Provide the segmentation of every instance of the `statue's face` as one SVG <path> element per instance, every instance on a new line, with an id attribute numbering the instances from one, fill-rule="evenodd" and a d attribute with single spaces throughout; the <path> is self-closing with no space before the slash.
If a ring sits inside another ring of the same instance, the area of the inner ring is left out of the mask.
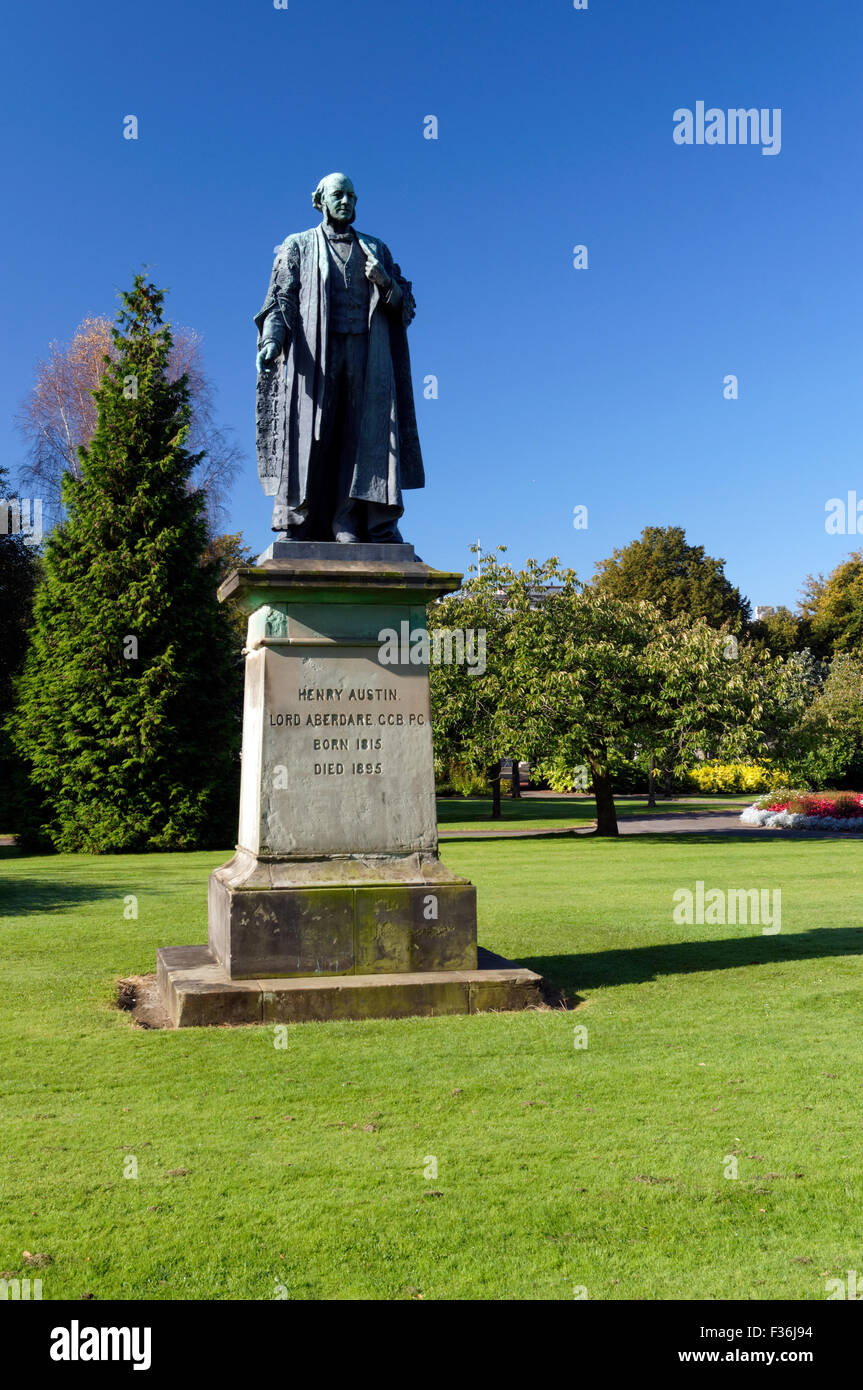
<path id="1" fill-rule="evenodd" d="M 331 221 L 348 224 L 354 221 L 356 205 L 356 193 L 350 180 L 344 176 L 337 175 L 326 181 L 322 195 L 322 200 L 325 212 Z"/>

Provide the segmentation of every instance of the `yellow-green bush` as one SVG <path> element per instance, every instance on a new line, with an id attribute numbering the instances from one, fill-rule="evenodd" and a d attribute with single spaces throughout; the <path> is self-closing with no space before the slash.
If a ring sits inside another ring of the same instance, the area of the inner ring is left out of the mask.
<path id="1" fill-rule="evenodd" d="M 487 776 L 466 761 L 453 760 L 448 767 L 448 780 L 454 793 L 463 797 L 489 796 L 491 792 Z"/>
<path id="2" fill-rule="evenodd" d="M 736 762 L 724 763 L 705 761 L 698 764 L 687 773 L 686 780 L 689 789 L 706 793 L 756 793 L 769 792 L 788 783 L 788 774 L 766 762 L 752 763 Z"/>

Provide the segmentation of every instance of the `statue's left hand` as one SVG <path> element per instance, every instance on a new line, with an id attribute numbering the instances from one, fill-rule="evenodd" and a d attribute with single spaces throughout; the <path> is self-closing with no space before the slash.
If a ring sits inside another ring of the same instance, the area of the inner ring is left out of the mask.
<path id="1" fill-rule="evenodd" d="M 366 257 L 365 274 L 367 279 L 385 291 L 390 289 L 392 285 L 392 280 L 366 243 L 360 239 L 360 245 Z"/>
<path id="2" fill-rule="evenodd" d="M 257 372 L 268 375 L 272 372 L 281 350 L 278 344 L 271 340 L 266 340 L 257 355 Z"/>

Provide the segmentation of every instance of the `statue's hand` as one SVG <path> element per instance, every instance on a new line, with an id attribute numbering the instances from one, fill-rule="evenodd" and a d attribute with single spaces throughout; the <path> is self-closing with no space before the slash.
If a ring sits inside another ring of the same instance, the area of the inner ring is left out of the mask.
<path id="1" fill-rule="evenodd" d="M 391 288 L 392 280 L 366 243 L 360 239 L 360 244 L 366 257 L 365 272 L 366 277 L 370 282 L 375 284 L 386 292 Z"/>
<path id="2" fill-rule="evenodd" d="M 264 372 L 265 373 L 271 372 L 280 354 L 281 350 L 278 344 L 272 341 L 268 341 L 263 343 L 260 350 L 257 355 L 257 367 L 258 373 Z"/>

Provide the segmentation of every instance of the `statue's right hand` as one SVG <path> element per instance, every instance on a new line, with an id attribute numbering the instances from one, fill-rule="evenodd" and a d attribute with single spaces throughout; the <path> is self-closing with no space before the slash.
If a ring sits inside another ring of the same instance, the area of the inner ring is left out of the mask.
<path id="1" fill-rule="evenodd" d="M 264 372 L 271 372 L 280 354 L 281 350 L 278 344 L 272 341 L 268 341 L 263 343 L 257 355 L 257 369 L 259 373 Z"/>

